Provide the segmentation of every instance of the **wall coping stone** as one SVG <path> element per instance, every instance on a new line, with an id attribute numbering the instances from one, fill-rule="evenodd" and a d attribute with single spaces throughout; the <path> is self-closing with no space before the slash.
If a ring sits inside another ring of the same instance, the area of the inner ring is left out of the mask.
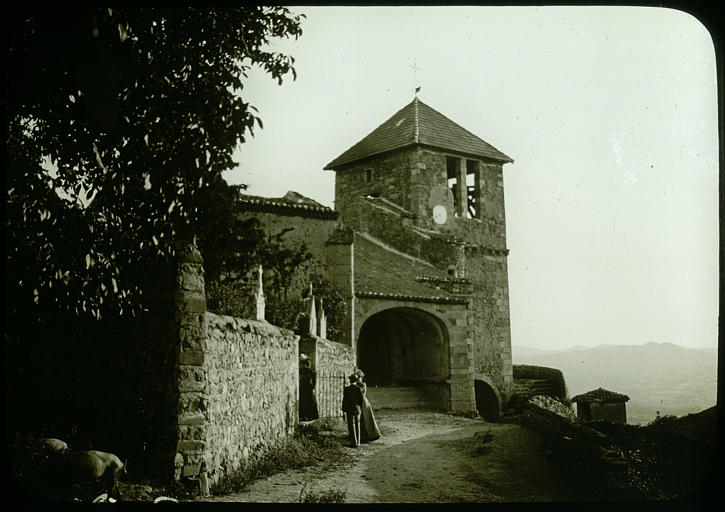
<path id="1" fill-rule="evenodd" d="M 287 337 L 299 337 L 291 330 L 279 327 L 262 320 L 242 319 L 227 315 L 223 315 L 206 311 L 204 320 L 208 326 L 215 324 L 221 324 L 232 329 L 244 331 L 254 334 L 263 335 L 279 335 Z"/>
<path id="2" fill-rule="evenodd" d="M 365 298 L 389 300 L 398 300 L 414 302 L 424 302 L 442 304 L 468 304 L 469 298 L 453 297 L 427 296 L 419 296 L 399 294 L 385 293 L 362 291 L 357 291 L 354 295 L 358 298 Z"/>

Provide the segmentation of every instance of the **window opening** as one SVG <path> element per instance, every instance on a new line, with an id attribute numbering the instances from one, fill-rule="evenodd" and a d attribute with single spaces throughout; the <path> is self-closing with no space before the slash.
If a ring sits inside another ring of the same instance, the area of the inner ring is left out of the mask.
<path id="1" fill-rule="evenodd" d="M 478 218 L 477 192 L 476 173 L 476 161 L 472 160 L 466 160 L 466 184 L 468 201 L 467 202 L 467 218 Z"/>
<path id="2" fill-rule="evenodd" d="M 448 188 L 452 191 L 454 201 L 454 205 L 456 205 L 458 200 L 459 186 L 458 188 L 456 173 L 458 166 L 459 159 L 454 157 L 446 156 L 447 180 L 447 184 Z M 456 217 L 458 214 L 454 206 L 454 213 Z"/>

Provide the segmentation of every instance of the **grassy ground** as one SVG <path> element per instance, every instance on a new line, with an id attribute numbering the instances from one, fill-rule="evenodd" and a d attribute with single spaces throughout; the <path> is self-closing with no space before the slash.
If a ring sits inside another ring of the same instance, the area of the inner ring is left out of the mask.
<path id="1" fill-rule="evenodd" d="M 256 480 L 267 477 L 285 470 L 309 466 L 323 461 L 328 464 L 334 464 L 346 459 L 349 455 L 342 450 L 346 439 L 340 432 L 340 421 L 333 419 L 325 419 L 310 423 L 300 425 L 295 436 L 284 441 L 273 448 L 262 457 L 251 461 L 236 473 L 227 476 L 221 480 L 211 489 L 213 494 L 218 495 L 237 493 L 244 491 L 249 484 Z"/>

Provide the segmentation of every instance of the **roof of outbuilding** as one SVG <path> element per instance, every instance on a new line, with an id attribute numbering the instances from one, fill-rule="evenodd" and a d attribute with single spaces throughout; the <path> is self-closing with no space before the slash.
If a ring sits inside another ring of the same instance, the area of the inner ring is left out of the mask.
<path id="1" fill-rule="evenodd" d="M 349 149 L 325 166 L 325 170 L 332 170 L 364 158 L 412 145 L 418 144 L 503 162 L 514 162 L 511 158 L 423 102 L 416 97 L 413 101 L 404 107 Z"/>
<path id="2" fill-rule="evenodd" d="M 593 402 L 601 402 L 605 403 L 626 402 L 630 398 L 626 395 L 606 390 L 600 387 L 601 388 L 582 394 L 576 396 L 571 399 L 572 402 L 580 402 L 584 403 Z"/>
<path id="3" fill-rule="evenodd" d="M 278 198 L 274 198 L 248 195 L 244 194 L 239 197 L 240 208 L 245 211 L 272 213 L 285 215 L 331 219 L 336 219 L 338 215 L 336 211 L 298 193 L 290 190 L 285 196 Z"/>

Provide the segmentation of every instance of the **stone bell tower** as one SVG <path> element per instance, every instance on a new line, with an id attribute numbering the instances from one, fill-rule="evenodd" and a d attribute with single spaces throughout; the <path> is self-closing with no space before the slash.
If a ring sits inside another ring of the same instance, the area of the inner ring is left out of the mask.
<path id="1" fill-rule="evenodd" d="M 468 369 L 468 384 L 473 391 L 475 380 L 492 387 L 500 402 L 512 392 L 513 376 L 512 371 L 507 269 L 507 257 L 503 178 L 503 166 L 514 161 L 491 145 L 416 98 L 325 167 L 335 172 L 335 206 L 343 223 L 357 233 L 385 246 L 431 266 L 431 272 L 442 272 L 451 279 L 471 284 L 472 292 L 467 322 L 471 328 L 466 336 Z M 355 276 L 367 271 L 355 258 Z M 405 284 L 401 282 L 399 296 L 403 295 Z M 452 339 L 451 347 L 460 342 Z"/>

